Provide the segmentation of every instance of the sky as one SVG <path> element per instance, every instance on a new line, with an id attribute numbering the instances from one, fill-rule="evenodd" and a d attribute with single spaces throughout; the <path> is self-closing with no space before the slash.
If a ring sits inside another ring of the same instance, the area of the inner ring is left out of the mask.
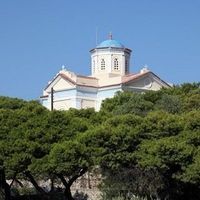
<path id="1" fill-rule="evenodd" d="M 89 51 L 96 46 L 96 41 L 99 43 L 107 39 L 109 32 L 112 32 L 113 38 L 119 41 L 128 48 L 132 49 L 131 64 L 131 72 L 136 73 L 145 65 L 152 71 L 167 82 L 175 84 L 181 84 L 187 82 L 200 82 L 200 0 L 101 0 L 19 0 L 15 1 L 9 0 L 0 0 L 0 96 L 7 96 L 20 98 L 28 100 L 35 99 L 39 99 L 45 86 L 61 69 L 63 64 L 69 70 L 81 75 L 90 75 L 90 55 Z"/>

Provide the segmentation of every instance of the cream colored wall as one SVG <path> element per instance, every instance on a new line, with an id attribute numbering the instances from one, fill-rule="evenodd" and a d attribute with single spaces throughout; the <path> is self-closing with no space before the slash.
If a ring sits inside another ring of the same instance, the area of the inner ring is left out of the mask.
<path id="1" fill-rule="evenodd" d="M 143 89 L 148 90 L 154 90 L 156 91 L 161 89 L 163 85 L 162 84 L 160 81 L 156 80 L 156 78 L 150 75 L 145 77 L 144 77 L 133 82 L 132 83 L 130 82 L 127 86 Z"/>
<path id="2" fill-rule="evenodd" d="M 64 90 L 72 88 L 74 88 L 74 84 L 70 83 L 70 82 L 65 80 L 62 78 L 60 78 L 57 83 L 53 86 L 54 90 L 59 91 L 60 90 Z"/>
<path id="3" fill-rule="evenodd" d="M 43 90 L 43 96 L 49 95 L 49 93 L 45 90 Z"/>
<path id="4" fill-rule="evenodd" d="M 124 62 L 123 56 L 124 57 L 123 55 L 117 55 L 113 54 L 111 60 L 112 65 L 111 68 L 111 72 L 114 73 L 123 75 L 124 67 L 125 63 Z M 119 66 L 119 70 L 115 70 L 114 67 L 114 60 L 117 59 L 118 61 Z"/>
<path id="5" fill-rule="evenodd" d="M 77 76 L 77 84 L 85 85 L 89 85 L 96 86 L 97 88 L 98 84 L 98 80 L 97 79 L 89 78 L 85 77 Z"/>
<path id="6" fill-rule="evenodd" d="M 111 50 L 108 48 L 106 49 L 98 49 L 91 54 L 91 66 L 92 71 L 91 74 L 96 77 L 99 74 L 109 73 L 113 73 L 123 75 L 125 74 L 125 55 L 126 57 L 127 53 L 125 53 L 123 49 L 117 50 Z M 118 60 L 119 66 L 119 70 L 114 70 L 114 59 L 117 58 Z M 105 70 L 101 70 L 101 60 L 104 59 L 105 61 Z M 128 60 L 130 56 L 127 56 Z M 94 68 L 94 64 L 95 62 L 95 66 Z"/>
<path id="7" fill-rule="evenodd" d="M 68 100 L 63 100 L 55 101 L 54 104 L 54 109 L 57 110 L 68 110 L 71 106 L 72 108 L 72 104 L 71 99 L 66 99 Z"/>
<path id="8" fill-rule="evenodd" d="M 132 86 L 140 88 L 144 88 L 145 86 L 145 82 L 146 78 L 141 78 L 143 79 L 140 79 L 131 83 L 130 81 L 129 85 Z"/>
<path id="9" fill-rule="evenodd" d="M 112 64 L 111 59 L 112 55 L 111 57 L 111 54 L 99 54 L 96 59 L 96 65 L 95 74 L 104 73 L 110 73 L 111 71 Z M 101 60 L 104 59 L 105 61 L 105 70 L 101 70 Z"/>
<path id="10" fill-rule="evenodd" d="M 53 88 L 53 89 L 57 91 L 62 90 L 70 89 L 75 87 L 75 85 L 69 81 L 66 80 L 59 75 L 55 80 L 54 79 L 52 83 L 50 83 L 50 84 L 44 91 L 43 93 L 44 95 L 50 93 L 51 91 L 52 86 Z"/>
<path id="11" fill-rule="evenodd" d="M 155 81 L 153 81 L 151 88 L 151 90 L 155 90 L 156 91 L 161 89 L 163 87 Z"/>
<path id="12" fill-rule="evenodd" d="M 81 108 L 85 109 L 88 108 L 95 108 L 95 101 L 93 100 L 82 99 L 81 102 Z"/>
<path id="13" fill-rule="evenodd" d="M 117 75 L 113 76 L 113 74 L 100 74 L 96 77 L 99 79 L 99 87 L 110 85 L 116 84 L 120 84 L 121 83 L 121 79 L 122 79 L 121 75 L 115 76 Z"/>

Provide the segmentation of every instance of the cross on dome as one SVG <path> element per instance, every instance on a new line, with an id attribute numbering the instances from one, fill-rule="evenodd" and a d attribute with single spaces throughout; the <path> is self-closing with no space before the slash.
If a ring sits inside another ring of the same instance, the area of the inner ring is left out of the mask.
<path id="1" fill-rule="evenodd" d="M 109 38 L 106 40 L 102 42 L 98 45 L 97 44 L 97 48 L 114 47 L 112 48 L 124 48 L 124 45 L 122 44 L 118 41 L 113 39 L 112 32 L 110 32 L 108 36 Z"/>
<path id="2" fill-rule="evenodd" d="M 109 40 L 112 40 L 112 32 L 110 32 L 109 35 Z"/>

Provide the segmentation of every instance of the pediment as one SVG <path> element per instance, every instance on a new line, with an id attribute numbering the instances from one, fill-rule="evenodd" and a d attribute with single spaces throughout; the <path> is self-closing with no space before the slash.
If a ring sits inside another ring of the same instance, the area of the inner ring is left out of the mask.
<path id="1" fill-rule="evenodd" d="M 51 91 L 51 87 L 52 88 L 57 91 L 69 89 L 71 89 L 75 87 L 75 84 L 71 81 L 59 75 L 47 86 L 48 87 L 44 90 L 49 93 Z"/>
<path id="2" fill-rule="evenodd" d="M 162 88 L 163 87 L 171 87 L 168 84 L 161 80 L 158 76 L 151 72 L 144 74 L 144 76 L 142 75 L 136 78 L 134 78 L 128 82 L 124 84 L 125 86 L 135 88 L 147 90 L 158 90 Z"/>

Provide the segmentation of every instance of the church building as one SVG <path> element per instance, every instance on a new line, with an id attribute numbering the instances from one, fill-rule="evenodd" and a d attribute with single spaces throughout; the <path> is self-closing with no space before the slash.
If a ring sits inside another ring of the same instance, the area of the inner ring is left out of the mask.
<path id="1" fill-rule="evenodd" d="M 118 41 L 113 39 L 110 33 L 109 39 L 102 42 L 94 48 L 90 50 L 91 56 L 91 75 L 89 76 L 78 75 L 65 69 L 64 66 L 58 73 L 48 84 L 43 91 L 43 95 L 40 97 L 43 105 L 49 109 L 64 110 L 71 108 L 81 109 L 84 108 L 93 108 L 97 111 L 100 110 L 101 104 L 104 99 L 113 97 L 117 91 L 121 91 L 144 92 L 150 90 L 158 90 L 165 86 L 167 88 L 171 86 L 164 81 L 154 73 L 150 71 L 145 67 L 137 73 L 130 73 L 130 65 L 131 49 L 126 47 Z"/>

